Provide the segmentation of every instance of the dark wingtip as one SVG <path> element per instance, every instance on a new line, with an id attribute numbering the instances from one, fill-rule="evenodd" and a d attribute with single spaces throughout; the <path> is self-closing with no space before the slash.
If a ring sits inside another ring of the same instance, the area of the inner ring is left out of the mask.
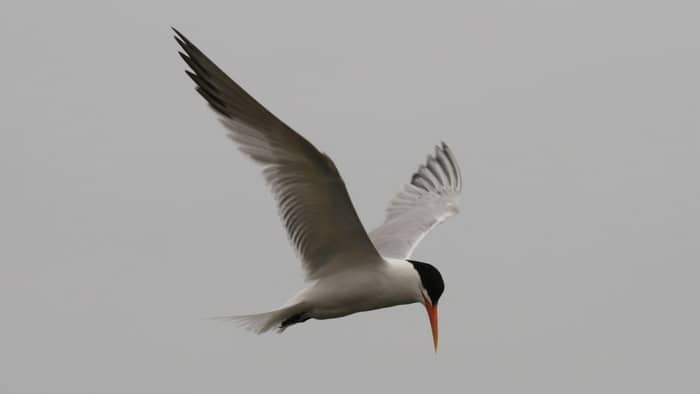
<path id="1" fill-rule="evenodd" d="M 188 70 L 186 70 L 186 73 L 197 85 L 207 89 L 213 93 L 218 93 L 219 89 L 215 86 L 205 77 L 204 78 L 196 73 Z M 194 67 L 192 71 L 195 71 Z"/>
<path id="2" fill-rule="evenodd" d="M 218 97 L 213 93 L 207 90 L 205 86 L 199 85 L 195 89 L 205 100 L 220 113 L 225 114 L 225 110 L 226 106 L 225 102 Z"/>
<path id="3" fill-rule="evenodd" d="M 180 51 L 178 51 L 178 53 L 183 60 L 189 65 L 191 59 L 190 58 L 187 54 Z"/>
<path id="4" fill-rule="evenodd" d="M 178 37 L 176 35 L 174 38 L 178 44 L 183 50 L 187 51 L 187 44 Z M 181 54 L 183 53 L 181 52 L 180 52 Z"/>
<path id="5" fill-rule="evenodd" d="M 176 39 L 178 38 L 183 41 L 186 42 L 188 42 L 187 38 L 180 32 L 174 27 L 172 25 L 171 28 L 176 35 Z"/>
<path id="6" fill-rule="evenodd" d="M 176 28 L 172 27 L 171 28 L 175 33 L 176 34 L 174 38 L 179 45 L 187 52 L 189 53 L 190 48 L 194 47 L 194 45 L 181 33 L 176 29 Z"/>
<path id="7" fill-rule="evenodd" d="M 200 81 L 196 74 L 188 70 L 185 70 L 185 73 L 198 85 L 200 85 L 199 81 Z"/>

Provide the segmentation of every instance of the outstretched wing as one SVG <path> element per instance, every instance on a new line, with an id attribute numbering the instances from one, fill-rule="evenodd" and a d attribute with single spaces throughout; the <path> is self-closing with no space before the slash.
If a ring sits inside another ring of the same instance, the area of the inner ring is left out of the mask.
<path id="1" fill-rule="evenodd" d="M 420 166 L 407 185 L 396 195 L 387 208 L 385 221 L 382 225 L 370 233 L 370 237 L 380 254 L 386 257 L 406 259 L 410 257 L 413 251 L 422 238 L 441 222 L 458 213 L 462 182 L 459 166 L 449 147 L 443 143 L 436 147 L 434 155 L 428 156 L 426 163 Z"/>
<path id="2" fill-rule="evenodd" d="M 260 104 L 231 79 L 186 38 L 175 29 L 176 39 L 185 53 L 179 53 L 192 70 L 186 72 L 197 85 L 196 89 L 222 118 L 222 122 L 229 130 L 229 137 L 236 142 L 241 150 L 263 166 L 263 173 L 277 201 L 280 214 L 291 241 L 302 258 L 308 278 L 320 277 L 330 266 L 352 262 L 382 261 L 357 216 L 343 181 L 331 159 L 277 118 Z"/>

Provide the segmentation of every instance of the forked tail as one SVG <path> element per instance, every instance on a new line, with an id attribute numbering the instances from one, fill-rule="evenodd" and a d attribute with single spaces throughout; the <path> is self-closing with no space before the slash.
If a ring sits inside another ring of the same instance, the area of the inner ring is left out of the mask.
<path id="1" fill-rule="evenodd" d="M 279 333 L 283 332 L 286 328 L 293 324 L 299 323 L 308 320 L 308 317 L 304 317 L 304 305 L 300 303 L 272 311 L 263 313 L 245 315 L 214 317 L 215 320 L 231 321 L 235 323 L 239 326 L 249 331 L 259 334 L 264 333 L 272 329 L 276 329 Z"/>

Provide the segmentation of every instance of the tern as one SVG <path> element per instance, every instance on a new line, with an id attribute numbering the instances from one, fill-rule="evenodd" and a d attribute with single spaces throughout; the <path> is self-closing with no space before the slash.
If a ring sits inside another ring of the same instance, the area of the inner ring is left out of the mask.
<path id="1" fill-rule="evenodd" d="M 182 34 L 173 28 L 176 40 L 184 52 L 179 53 L 190 69 L 185 72 L 196 83 L 196 90 L 219 116 L 230 137 L 242 151 L 263 167 L 264 176 L 277 202 L 279 213 L 288 235 L 301 260 L 307 285 L 280 308 L 266 313 L 227 317 L 257 334 L 276 329 L 281 332 L 290 326 L 311 319 L 327 319 L 343 317 L 354 313 L 418 302 L 425 307 L 429 318 L 435 352 L 438 347 L 438 303 L 445 287 L 442 275 L 433 265 L 410 259 L 417 244 L 436 226 L 458 212 L 462 183 L 460 168 L 450 148 L 443 141 L 411 177 L 410 182 L 389 202 L 384 223 L 368 234 L 361 223 L 337 168 L 331 159 L 266 109 L 220 69 Z"/>

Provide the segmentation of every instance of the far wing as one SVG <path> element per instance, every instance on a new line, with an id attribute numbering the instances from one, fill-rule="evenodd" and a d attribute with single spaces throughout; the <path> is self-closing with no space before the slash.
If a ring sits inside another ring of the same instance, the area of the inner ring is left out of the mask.
<path id="1" fill-rule="evenodd" d="M 417 245 L 427 233 L 444 220 L 458 213 L 462 182 L 459 166 L 449 147 L 444 143 L 436 147 L 434 155 L 429 156 L 425 164 L 420 166 L 407 185 L 396 195 L 387 208 L 385 222 L 369 234 L 379 253 L 386 257 L 408 259 Z"/>

